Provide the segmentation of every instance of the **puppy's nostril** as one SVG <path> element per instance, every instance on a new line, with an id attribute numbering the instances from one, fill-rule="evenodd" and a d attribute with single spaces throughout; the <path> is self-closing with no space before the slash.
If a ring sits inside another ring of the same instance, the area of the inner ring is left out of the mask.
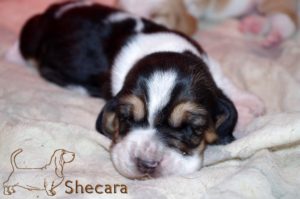
<path id="1" fill-rule="evenodd" d="M 137 167 L 139 171 L 146 174 L 150 174 L 154 173 L 155 170 L 159 163 L 158 161 L 153 161 L 143 160 L 139 158 L 137 158 Z"/>

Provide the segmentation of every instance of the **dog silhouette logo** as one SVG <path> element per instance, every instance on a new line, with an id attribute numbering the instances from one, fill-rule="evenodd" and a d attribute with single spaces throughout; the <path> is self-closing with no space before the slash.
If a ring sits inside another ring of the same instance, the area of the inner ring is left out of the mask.
<path id="1" fill-rule="evenodd" d="M 48 196 L 54 196 L 56 193 L 54 189 L 62 183 L 64 179 L 64 175 L 63 173 L 64 169 L 64 165 L 73 161 L 75 157 L 75 153 L 62 149 L 58 149 L 54 151 L 48 163 L 42 167 L 38 168 L 19 168 L 17 165 L 15 160 L 17 155 L 23 151 L 22 149 L 18 149 L 12 153 L 10 159 L 12 170 L 7 180 L 3 183 L 4 193 L 6 195 L 10 195 L 16 192 L 14 187 L 20 187 L 29 191 L 41 190 L 45 190 Z"/>

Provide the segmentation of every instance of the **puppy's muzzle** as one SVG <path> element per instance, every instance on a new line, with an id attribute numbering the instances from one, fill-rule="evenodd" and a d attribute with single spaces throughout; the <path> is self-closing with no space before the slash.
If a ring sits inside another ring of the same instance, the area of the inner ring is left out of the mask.
<path id="1" fill-rule="evenodd" d="M 154 174 L 159 164 L 159 161 L 144 160 L 139 158 L 137 158 L 136 161 L 137 169 L 143 174 L 147 174 L 149 175 Z"/>

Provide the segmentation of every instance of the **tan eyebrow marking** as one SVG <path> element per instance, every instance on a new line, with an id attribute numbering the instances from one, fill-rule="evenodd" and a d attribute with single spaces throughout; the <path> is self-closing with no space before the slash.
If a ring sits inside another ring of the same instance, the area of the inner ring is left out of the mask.
<path id="1" fill-rule="evenodd" d="M 182 123 L 183 122 L 189 120 L 187 119 L 191 119 L 188 117 L 195 114 L 198 115 L 204 115 L 207 113 L 205 109 L 204 109 L 198 105 L 192 102 L 184 102 L 175 106 L 175 107 L 170 115 L 169 119 L 169 123 L 174 127 L 179 127 Z M 202 125 L 207 121 L 202 117 L 196 118 L 193 122 L 198 125 Z"/>
<path id="2" fill-rule="evenodd" d="M 132 105 L 132 110 L 133 116 L 135 121 L 139 121 L 139 120 L 143 119 L 146 113 L 145 112 L 145 106 L 143 100 L 138 97 L 134 95 L 129 95 L 124 97 L 123 97 L 121 101 L 126 104 Z"/>

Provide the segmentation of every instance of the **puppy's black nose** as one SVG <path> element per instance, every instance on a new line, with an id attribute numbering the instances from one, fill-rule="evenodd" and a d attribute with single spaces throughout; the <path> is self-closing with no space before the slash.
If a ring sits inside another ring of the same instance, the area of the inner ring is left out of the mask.
<path id="1" fill-rule="evenodd" d="M 151 174 L 155 172 L 155 170 L 157 167 L 159 163 L 160 162 L 156 161 L 143 160 L 139 158 L 137 158 L 137 167 L 139 171 L 145 174 Z"/>

